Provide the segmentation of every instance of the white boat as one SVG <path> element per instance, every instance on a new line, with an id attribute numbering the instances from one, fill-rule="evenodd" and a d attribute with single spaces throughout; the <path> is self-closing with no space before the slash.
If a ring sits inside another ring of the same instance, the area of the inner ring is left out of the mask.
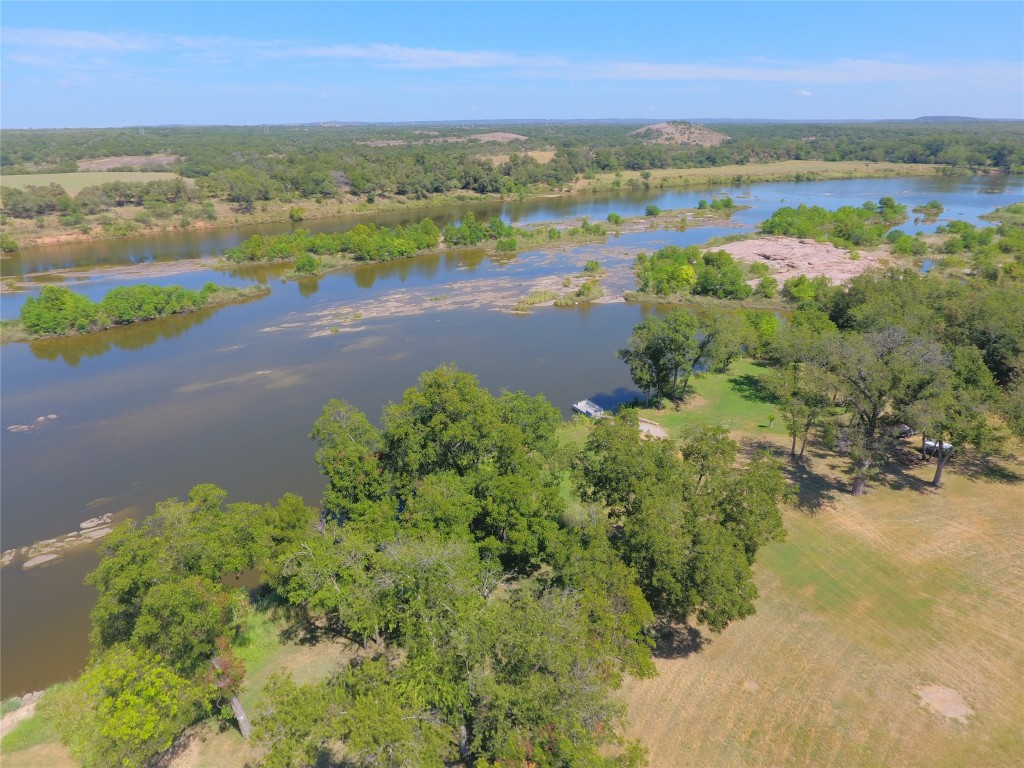
<path id="1" fill-rule="evenodd" d="M 591 418 L 599 419 L 603 417 L 605 413 L 604 409 L 590 400 L 585 399 L 572 404 L 573 410 Z"/>

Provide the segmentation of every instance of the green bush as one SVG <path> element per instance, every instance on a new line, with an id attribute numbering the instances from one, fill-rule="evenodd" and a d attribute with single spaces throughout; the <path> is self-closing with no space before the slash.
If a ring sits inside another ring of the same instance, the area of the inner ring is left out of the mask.
<path id="1" fill-rule="evenodd" d="M 303 253 L 295 260 L 295 272 L 302 274 L 315 274 L 319 268 L 319 264 L 315 256 L 309 253 Z"/>
<path id="2" fill-rule="evenodd" d="M 619 214 L 613 212 L 608 214 L 607 221 L 614 226 L 618 226 L 622 223 L 623 219 Z"/>
<path id="3" fill-rule="evenodd" d="M 7 253 L 17 252 L 19 249 L 19 244 L 11 237 L 5 233 L 0 233 L 0 252 Z"/>
<path id="4" fill-rule="evenodd" d="M 206 304 L 211 295 L 223 289 L 209 281 L 199 292 L 176 286 L 133 285 L 115 287 L 97 304 L 63 286 L 43 286 L 38 297 L 29 297 L 22 308 L 20 318 L 25 329 L 32 335 L 64 335 L 73 331 L 84 332 L 117 324 L 125 324 L 198 309 Z"/>
<path id="5" fill-rule="evenodd" d="M 496 240 L 496 249 L 498 253 L 510 253 L 516 251 L 517 247 L 517 240 L 513 237 L 507 237 Z"/>
<path id="6" fill-rule="evenodd" d="M 585 264 L 583 270 L 584 273 L 591 274 L 597 273 L 601 271 L 600 263 L 596 260 L 588 260 Z"/>
<path id="7" fill-rule="evenodd" d="M 749 273 L 754 277 L 762 278 L 767 277 L 770 273 L 770 269 L 766 263 L 762 262 L 756 262 L 749 265 Z"/>
<path id="8" fill-rule="evenodd" d="M 757 284 L 754 290 L 754 294 L 767 298 L 771 298 L 775 297 L 778 291 L 778 282 L 774 277 L 768 276 L 764 276 Z"/>
<path id="9" fill-rule="evenodd" d="M 89 299 L 62 286 L 42 286 L 38 297 L 28 297 L 22 307 L 20 317 L 25 328 L 34 335 L 63 335 L 73 330 L 82 331 L 88 330 L 96 318 L 96 307 Z"/>
<path id="10" fill-rule="evenodd" d="M 647 206 L 646 206 L 644 215 L 649 217 L 653 217 L 657 216 L 661 213 L 661 209 L 657 206 L 652 204 Z"/>

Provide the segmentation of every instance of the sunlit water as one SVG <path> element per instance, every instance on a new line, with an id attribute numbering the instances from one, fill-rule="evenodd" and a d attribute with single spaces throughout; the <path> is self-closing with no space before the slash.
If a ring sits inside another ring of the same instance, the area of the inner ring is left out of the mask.
<path id="1" fill-rule="evenodd" d="M 543 308 L 523 317 L 488 309 L 426 310 L 421 314 L 363 321 L 314 338 L 307 323 L 312 312 L 421 289 L 442 295 L 468 280 L 522 280 L 577 272 L 586 258 L 601 258 L 602 246 L 585 246 L 555 256 L 538 251 L 499 261 L 475 252 L 434 254 L 404 261 L 358 267 L 301 283 L 283 283 L 272 268 L 241 269 L 229 274 L 195 272 L 143 281 L 199 287 L 205 281 L 242 285 L 259 279 L 272 287 L 270 296 L 245 303 L 81 337 L 2 346 L 2 391 L 2 549 L 15 548 L 71 531 L 84 519 L 111 511 L 118 519 L 146 514 L 159 499 L 185 496 L 196 483 L 211 482 L 228 489 L 231 499 L 268 502 L 291 490 L 315 504 L 323 488 L 307 433 L 326 399 L 346 399 L 376 418 L 385 402 L 398 399 L 422 371 L 450 361 L 474 373 L 495 394 L 504 389 L 543 393 L 568 416 L 570 403 L 586 397 L 608 407 L 636 396 L 625 366 L 614 357 L 644 309 L 621 303 L 574 309 Z M 729 191 L 738 204 L 752 206 L 732 217 L 744 229 L 694 228 L 684 232 L 644 232 L 610 238 L 606 247 L 636 252 L 750 229 L 781 205 L 816 204 L 831 208 L 890 195 L 911 207 L 938 198 L 947 209 L 943 217 L 973 220 L 996 207 L 1024 200 L 1024 185 L 1019 177 L 958 179 L 904 179 L 762 184 L 743 187 L 562 198 L 476 207 L 478 217 L 498 215 L 518 225 L 584 215 L 602 221 L 610 211 L 637 216 L 650 203 L 665 209 L 692 206 L 715 191 Z M 84 664 L 91 593 L 80 581 L 95 564 L 95 553 L 83 552 L 34 570 L 6 567 L 0 580 L 2 620 L 2 697 L 72 676 Z M 53 269 L 213 256 L 253 233 L 254 228 L 30 250 L 4 265 L 4 273 L 41 276 Z M 459 219 L 461 210 L 396 213 L 375 220 L 384 225 L 417 221 L 427 214 L 443 223 Z M 90 275 L 72 286 L 96 299 L 119 281 Z M 4 296 L 1 306 L 4 317 L 16 316 L 21 299 Z M 354 223 L 349 220 L 309 222 L 311 229 L 330 229 Z M 910 233 L 935 228 L 910 221 L 901 228 Z M 17 434 L 5 428 L 20 423 L 35 427 Z M 287 225 L 266 225 L 261 232 L 286 231 Z"/>

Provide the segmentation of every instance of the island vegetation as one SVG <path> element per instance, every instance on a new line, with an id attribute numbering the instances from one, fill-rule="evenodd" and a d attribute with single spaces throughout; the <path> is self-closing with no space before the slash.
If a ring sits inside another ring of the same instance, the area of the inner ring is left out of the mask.
<path id="1" fill-rule="evenodd" d="M 735 124 L 707 127 L 725 140 L 664 142 L 638 124 L 536 123 L 467 126 L 444 124 L 409 126 L 302 125 L 296 126 L 153 128 L 143 134 L 126 128 L 79 131 L 3 131 L 0 164 L 4 176 L 2 209 L 10 245 L 55 237 L 121 237 L 155 229 L 208 227 L 220 222 L 281 221 L 446 201 L 562 193 L 585 189 L 617 189 L 744 180 L 834 178 L 878 173 L 1010 171 L 1024 167 L 1024 145 L 1016 122 L 902 123 L 852 124 Z"/>
<path id="2" fill-rule="evenodd" d="M 97 303 L 62 285 L 44 285 L 38 295 L 27 297 L 21 309 L 19 320 L 5 322 L 3 326 L 3 341 L 12 341 L 95 332 L 117 326 L 152 320 L 161 317 L 229 304 L 268 294 L 270 290 L 264 286 L 251 286 L 243 288 L 227 288 L 208 281 L 198 292 L 178 286 L 126 285 L 113 288 Z"/>

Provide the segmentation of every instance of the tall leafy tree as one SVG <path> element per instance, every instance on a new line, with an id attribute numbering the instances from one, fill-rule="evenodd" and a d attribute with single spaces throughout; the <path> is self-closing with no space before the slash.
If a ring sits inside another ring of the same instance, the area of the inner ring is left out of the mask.
<path id="1" fill-rule="evenodd" d="M 169 747 L 178 732 L 206 711 L 209 692 L 204 685 L 183 676 L 153 653 L 134 650 L 124 645 L 116 645 L 101 654 L 87 669 L 80 678 L 47 702 L 45 714 L 56 725 L 61 738 L 76 759 L 86 768 L 142 768 L 155 755 Z"/>
<path id="2" fill-rule="evenodd" d="M 943 471 L 954 452 L 972 449 L 984 455 L 996 450 L 1002 444 L 1002 433 L 992 425 L 990 418 L 998 395 L 996 384 L 979 351 L 973 347 L 963 347 L 950 350 L 950 374 L 942 379 L 942 386 L 929 397 L 908 409 L 908 419 L 922 432 L 923 440 L 929 437 L 934 440 L 935 447 L 936 471 L 932 481 L 934 487 L 941 488 Z"/>
<path id="3" fill-rule="evenodd" d="M 946 372 L 947 359 L 939 344 L 910 334 L 900 328 L 892 328 L 860 334 L 851 332 L 829 337 L 820 337 L 818 343 L 807 352 L 822 375 L 835 389 L 848 417 L 839 446 L 849 456 L 853 495 L 860 495 L 883 455 L 902 411 L 916 401 L 929 398 Z"/>

